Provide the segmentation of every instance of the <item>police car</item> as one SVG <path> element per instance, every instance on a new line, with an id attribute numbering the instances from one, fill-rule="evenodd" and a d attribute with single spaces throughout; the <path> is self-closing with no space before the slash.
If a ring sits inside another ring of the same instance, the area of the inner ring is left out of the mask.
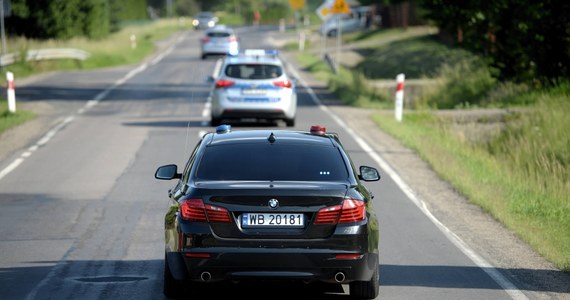
<path id="1" fill-rule="evenodd" d="M 211 124 L 215 126 L 220 125 L 222 120 L 239 120 L 244 119 L 265 120 L 283 120 L 289 128 L 294 126 L 297 108 L 297 95 L 294 80 L 287 75 L 284 65 L 276 51 L 257 49 L 249 49 L 237 55 L 225 57 L 211 78 L 214 84 L 210 95 L 211 103 Z"/>
<path id="2" fill-rule="evenodd" d="M 381 178 L 376 168 L 365 166 L 355 167 L 341 144 L 337 134 L 327 133 L 323 126 L 314 126 L 308 131 L 276 130 L 231 130 L 230 125 L 219 125 L 215 131 L 205 134 L 195 148 L 182 171 L 174 164 L 158 167 L 154 178 L 165 180 L 176 180 L 175 186 L 169 190 L 169 204 L 165 217 L 165 241 L 164 292 L 167 297 L 179 296 L 180 291 L 190 286 L 199 287 L 210 282 L 264 280 L 298 281 L 308 283 L 348 284 L 350 296 L 372 300 L 379 295 L 379 230 L 371 193 L 363 184 L 364 181 L 375 181 Z"/>

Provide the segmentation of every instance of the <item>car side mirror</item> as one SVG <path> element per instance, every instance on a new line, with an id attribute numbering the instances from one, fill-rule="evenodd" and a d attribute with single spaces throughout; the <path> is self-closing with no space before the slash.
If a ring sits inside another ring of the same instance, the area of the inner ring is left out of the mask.
<path id="1" fill-rule="evenodd" d="M 171 180 L 177 178 L 182 178 L 181 174 L 177 172 L 177 165 L 171 164 L 167 165 L 165 165 L 158 168 L 155 173 L 155 177 L 156 179 L 165 180 Z"/>
<path id="2" fill-rule="evenodd" d="M 359 170 L 360 172 L 359 179 L 366 181 L 377 181 L 380 179 L 380 175 L 378 171 L 375 168 L 367 166 L 360 166 Z"/>

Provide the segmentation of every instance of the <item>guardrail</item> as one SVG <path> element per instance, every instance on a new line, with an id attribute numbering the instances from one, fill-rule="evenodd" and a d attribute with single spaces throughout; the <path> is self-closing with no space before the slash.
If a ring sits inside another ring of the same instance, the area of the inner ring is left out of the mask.
<path id="1" fill-rule="evenodd" d="M 90 56 L 90 53 L 82 50 L 70 48 L 52 48 L 50 49 L 28 50 L 26 54 L 25 61 L 53 60 L 51 59 L 73 59 L 82 61 L 86 59 Z M 6 66 L 14 63 L 20 60 L 20 53 L 11 53 L 0 56 L 0 66 Z"/>

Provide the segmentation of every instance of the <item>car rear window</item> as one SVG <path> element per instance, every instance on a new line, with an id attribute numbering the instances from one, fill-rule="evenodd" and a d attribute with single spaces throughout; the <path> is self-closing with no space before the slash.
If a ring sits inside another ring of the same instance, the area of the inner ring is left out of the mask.
<path id="1" fill-rule="evenodd" d="M 229 37 L 230 35 L 230 33 L 226 32 L 208 32 L 207 35 L 209 37 Z"/>
<path id="2" fill-rule="evenodd" d="M 225 70 L 225 75 L 233 78 L 244 79 L 267 79 L 276 78 L 282 75 L 283 71 L 281 67 L 277 65 L 265 64 L 233 64 L 227 66 Z"/>
<path id="3" fill-rule="evenodd" d="M 243 144 L 225 144 L 209 146 L 201 159 L 196 173 L 196 177 L 203 180 L 222 180 L 287 181 L 345 181 L 348 177 L 348 170 L 338 149 L 333 146 L 289 144 L 256 144 L 245 143 Z"/>

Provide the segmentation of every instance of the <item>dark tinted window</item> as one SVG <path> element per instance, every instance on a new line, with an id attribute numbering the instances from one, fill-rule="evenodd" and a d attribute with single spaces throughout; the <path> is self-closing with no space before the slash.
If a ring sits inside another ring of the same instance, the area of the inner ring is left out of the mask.
<path id="1" fill-rule="evenodd" d="M 325 146 L 308 145 L 255 144 L 229 144 L 209 146 L 206 150 L 199 164 L 196 175 L 199 179 L 208 180 L 273 180 L 278 181 L 282 180 L 301 181 L 336 181 L 348 179 L 348 173 L 340 152 L 337 148 Z"/>
<path id="2" fill-rule="evenodd" d="M 226 32 L 208 32 L 207 35 L 209 37 L 229 37 L 230 35 L 230 33 Z"/>
<path id="3" fill-rule="evenodd" d="M 283 71 L 281 67 L 277 65 L 263 64 L 234 64 L 232 65 L 228 65 L 225 70 L 225 74 L 230 77 L 244 79 L 267 79 L 276 78 L 282 75 Z"/>

